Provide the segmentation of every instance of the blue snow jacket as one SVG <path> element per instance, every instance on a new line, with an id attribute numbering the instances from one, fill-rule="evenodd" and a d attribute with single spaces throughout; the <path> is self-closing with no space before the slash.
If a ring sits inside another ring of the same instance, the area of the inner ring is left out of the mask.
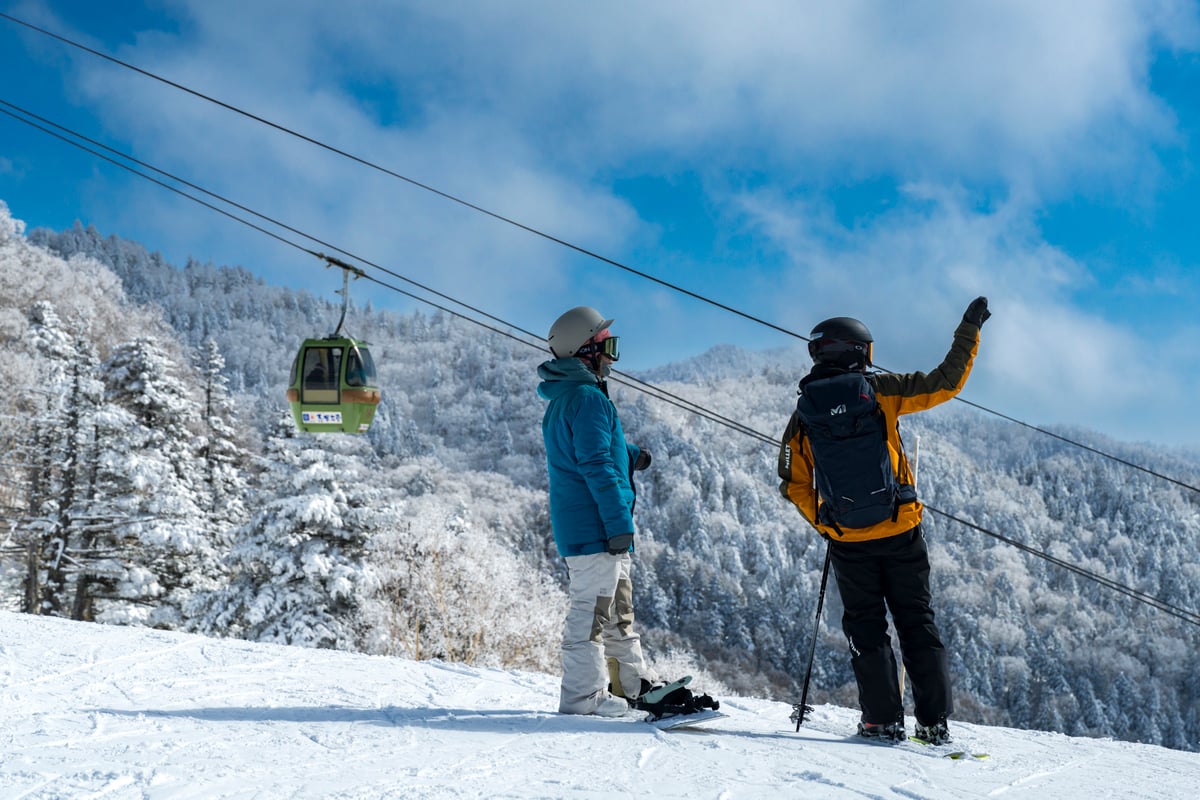
<path id="1" fill-rule="evenodd" d="M 542 380 L 537 389 L 539 396 L 549 401 L 542 424 L 547 459 L 551 524 L 559 554 L 565 557 L 607 552 L 607 540 L 615 536 L 634 533 L 632 514 L 635 494 L 631 477 L 631 466 L 636 462 L 640 449 L 626 443 L 616 408 L 602 388 L 597 376 L 578 358 L 569 357 L 546 361 L 538 367 L 538 375 Z"/>

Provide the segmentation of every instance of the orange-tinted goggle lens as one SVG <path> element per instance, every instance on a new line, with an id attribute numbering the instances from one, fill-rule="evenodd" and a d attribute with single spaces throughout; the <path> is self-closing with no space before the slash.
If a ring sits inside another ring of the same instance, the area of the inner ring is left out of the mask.
<path id="1" fill-rule="evenodd" d="M 606 356 L 615 362 L 619 360 L 619 336 L 610 336 L 598 342 L 591 341 L 579 348 L 576 355 L 581 356 L 601 355 Z"/>

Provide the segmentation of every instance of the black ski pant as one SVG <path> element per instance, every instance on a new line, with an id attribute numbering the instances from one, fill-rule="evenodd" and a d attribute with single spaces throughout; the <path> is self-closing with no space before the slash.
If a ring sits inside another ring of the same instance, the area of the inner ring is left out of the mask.
<path id="1" fill-rule="evenodd" d="M 890 610 L 900 642 L 903 661 L 911 684 L 917 722 L 931 726 L 953 711 L 946 653 L 934 622 L 929 581 L 930 565 L 920 526 L 907 533 L 882 539 L 854 543 L 831 541 L 831 563 L 844 607 L 843 630 L 848 640 L 864 722 L 874 723 L 903 722 L 904 709 L 900 690 L 897 665 L 890 638 L 886 614 Z"/>

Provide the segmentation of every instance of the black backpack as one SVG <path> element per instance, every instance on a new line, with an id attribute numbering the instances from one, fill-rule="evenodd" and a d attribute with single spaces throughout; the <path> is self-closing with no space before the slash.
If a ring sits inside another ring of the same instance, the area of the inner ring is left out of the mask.
<path id="1" fill-rule="evenodd" d="M 817 513 L 819 521 L 834 528 L 841 535 L 841 528 L 864 528 L 898 516 L 900 504 L 917 500 L 914 487 L 899 484 L 893 471 L 887 444 L 886 420 L 871 385 L 862 372 L 849 372 L 803 382 L 796 408 L 813 453 L 817 489 L 822 501 Z"/>

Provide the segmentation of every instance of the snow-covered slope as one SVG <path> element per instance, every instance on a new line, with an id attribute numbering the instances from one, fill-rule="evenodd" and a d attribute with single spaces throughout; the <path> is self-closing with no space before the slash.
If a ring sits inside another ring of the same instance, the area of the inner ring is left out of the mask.
<path id="1" fill-rule="evenodd" d="M 731 715 L 700 730 L 664 733 L 638 721 L 571 717 L 556 714 L 556 676 L 242 642 L 136 628 L 121 628 L 0 612 L 0 798 L 37 798 L 538 798 L 894 798 L 1178 798 L 1191 796 L 1200 782 L 1200 755 L 1143 745 L 959 724 L 955 748 L 991 754 L 987 760 L 943 758 L 944 748 L 872 745 L 851 736 L 856 713 L 849 709 L 821 705 L 798 734 L 789 722 L 787 704 L 727 697 L 721 707 Z"/>

